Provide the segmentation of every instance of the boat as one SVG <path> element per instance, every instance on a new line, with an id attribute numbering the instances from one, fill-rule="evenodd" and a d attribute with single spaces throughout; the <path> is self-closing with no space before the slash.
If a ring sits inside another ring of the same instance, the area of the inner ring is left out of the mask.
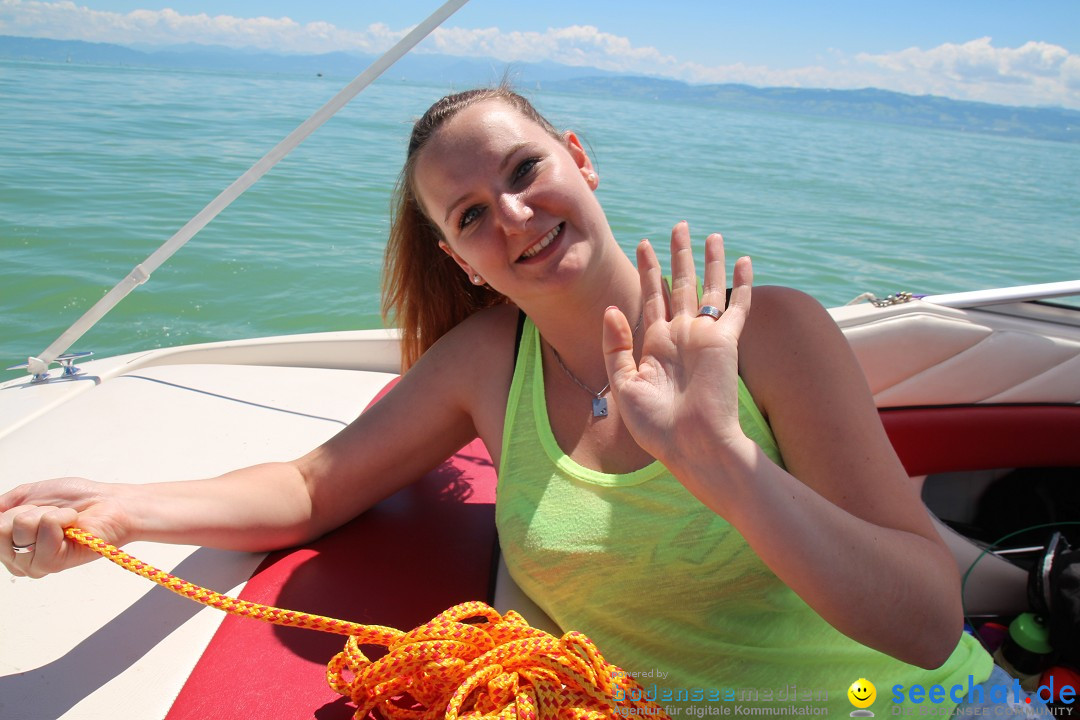
<path id="1" fill-rule="evenodd" d="M 4 467 L 0 491 L 24 480 L 76 474 L 105 481 L 140 482 L 207 476 L 246 464 L 298 455 L 336 432 L 394 381 L 398 367 L 397 334 L 390 329 L 282 336 L 165 348 L 95 360 L 0 384 L 0 453 Z M 341 638 L 235 618 L 179 598 L 106 562 L 94 562 L 45 579 L 8 578 L 1 586 L 0 715 L 23 718 L 292 716 L 349 717 L 352 709 L 326 686 L 322 667 L 340 648 Z M 1080 466 L 1080 306 L 1059 296 L 1080 294 L 1080 282 L 916 298 L 905 295 L 829 309 L 860 361 L 891 439 L 910 474 L 937 486 L 938 516 L 970 523 L 972 510 L 1003 469 Z M 312 546 L 266 555 L 137 542 L 125 548 L 142 560 L 193 582 L 260 602 L 362 622 L 412 628 L 462 600 L 489 600 L 498 610 L 516 609 L 539 628 L 555 627 L 514 585 L 496 561 L 493 469 L 482 445 L 475 441 L 422 480 Z M 979 561 L 965 587 L 965 608 L 970 616 L 1009 617 L 1025 609 L 1027 570 L 941 525 L 962 568 Z"/>

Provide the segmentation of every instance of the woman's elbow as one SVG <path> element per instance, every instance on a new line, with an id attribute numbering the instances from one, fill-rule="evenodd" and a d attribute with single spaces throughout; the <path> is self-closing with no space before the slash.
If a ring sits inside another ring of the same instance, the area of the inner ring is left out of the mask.
<path id="1" fill-rule="evenodd" d="M 934 670 L 945 664 L 952 655 L 960 641 L 963 630 L 963 615 L 962 610 L 958 605 L 954 611 L 943 612 L 941 617 L 937 622 L 927 623 L 922 631 L 916 633 L 920 641 L 911 650 L 911 657 L 901 659 L 908 663 L 927 670 Z"/>

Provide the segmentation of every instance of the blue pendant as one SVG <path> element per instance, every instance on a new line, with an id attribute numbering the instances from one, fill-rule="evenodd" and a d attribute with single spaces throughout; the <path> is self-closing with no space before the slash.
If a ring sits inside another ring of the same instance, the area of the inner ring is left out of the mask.
<path id="1" fill-rule="evenodd" d="M 592 401 L 592 413 L 593 417 L 606 417 L 608 414 L 608 408 L 607 399 L 603 397 L 595 397 Z"/>

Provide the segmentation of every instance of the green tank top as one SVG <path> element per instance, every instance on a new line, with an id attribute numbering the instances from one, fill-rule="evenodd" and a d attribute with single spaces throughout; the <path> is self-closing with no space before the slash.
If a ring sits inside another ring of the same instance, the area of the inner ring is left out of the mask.
<path id="1" fill-rule="evenodd" d="M 596 643 L 607 660 L 623 668 L 675 715 L 739 714 L 737 707 L 754 707 L 767 714 L 815 714 L 824 713 L 847 716 L 854 708 L 846 696 L 849 685 L 864 677 L 877 687 L 877 699 L 869 709 L 878 717 L 890 717 L 893 685 L 966 685 L 988 679 L 993 660 L 966 632 L 946 664 L 929 672 L 859 644 L 834 629 L 771 572 L 732 526 L 699 502 L 658 461 L 623 476 L 599 472 L 578 465 L 557 446 L 547 415 L 539 333 L 526 319 L 507 406 L 496 505 L 496 522 L 504 558 L 514 580 L 561 628 L 582 631 Z M 740 378 L 739 411 L 742 428 L 778 465 L 783 463 L 773 435 Z"/>

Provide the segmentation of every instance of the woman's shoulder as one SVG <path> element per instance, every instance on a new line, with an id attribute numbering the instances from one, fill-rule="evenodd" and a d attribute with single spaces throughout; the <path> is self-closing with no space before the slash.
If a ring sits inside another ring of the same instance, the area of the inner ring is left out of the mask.
<path id="1" fill-rule="evenodd" d="M 801 383 L 825 366 L 853 367 L 853 356 L 845 338 L 830 314 L 816 299 L 804 292 L 784 286 L 758 286 L 753 288 L 750 313 L 739 342 L 740 371 L 759 403 L 775 389 Z"/>
<path id="2" fill-rule="evenodd" d="M 457 325 L 428 350 L 416 365 L 416 371 L 423 365 L 425 373 L 433 372 L 436 380 L 451 397 L 452 401 L 468 414 L 476 431 L 495 458 L 501 445 L 501 434 L 507 398 L 514 373 L 514 349 L 519 309 L 513 305 L 507 304 L 488 308 L 475 313 Z"/>
<path id="3" fill-rule="evenodd" d="M 796 320 L 815 315 L 828 315 L 823 306 L 809 294 L 791 287 L 774 285 L 765 285 L 752 288 L 751 317 L 765 315 L 769 322 L 779 322 L 785 320 Z"/>
<path id="4" fill-rule="evenodd" d="M 751 308 L 740 342 L 740 352 L 759 353 L 773 355 L 778 351 L 799 352 L 821 343 L 830 344 L 839 336 L 839 331 L 827 310 L 813 297 L 797 289 L 781 286 L 754 286 L 752 293 Z"/>
<path id="5" fill-rule="evenodd" d="M 516 335 L 516 329 L 520 311 L 517 306 L 510 303 L 505 303 L 478 310 L 449 331 L 439 342 L 446 341 L 455 345 L 462 345 L 473 350 L 494 350 L 511 349 L 504 341 L 509 338 L 511 342 Z"/>
<path id="6" fill-rule="evenodd" d="M 475 312 L 445 334 L 425 352 L 416 365 L 416 369 L 433 367 L 440 376 L 449 371 L 453 373 L 456 382 L 474 392 L 484 386 L 492 386 L 497 393 L 502 385 L 508 386 L 513 370 L 514 343 L 519 312 L 518 308 L 511 304 L 501 304 Z"/>

